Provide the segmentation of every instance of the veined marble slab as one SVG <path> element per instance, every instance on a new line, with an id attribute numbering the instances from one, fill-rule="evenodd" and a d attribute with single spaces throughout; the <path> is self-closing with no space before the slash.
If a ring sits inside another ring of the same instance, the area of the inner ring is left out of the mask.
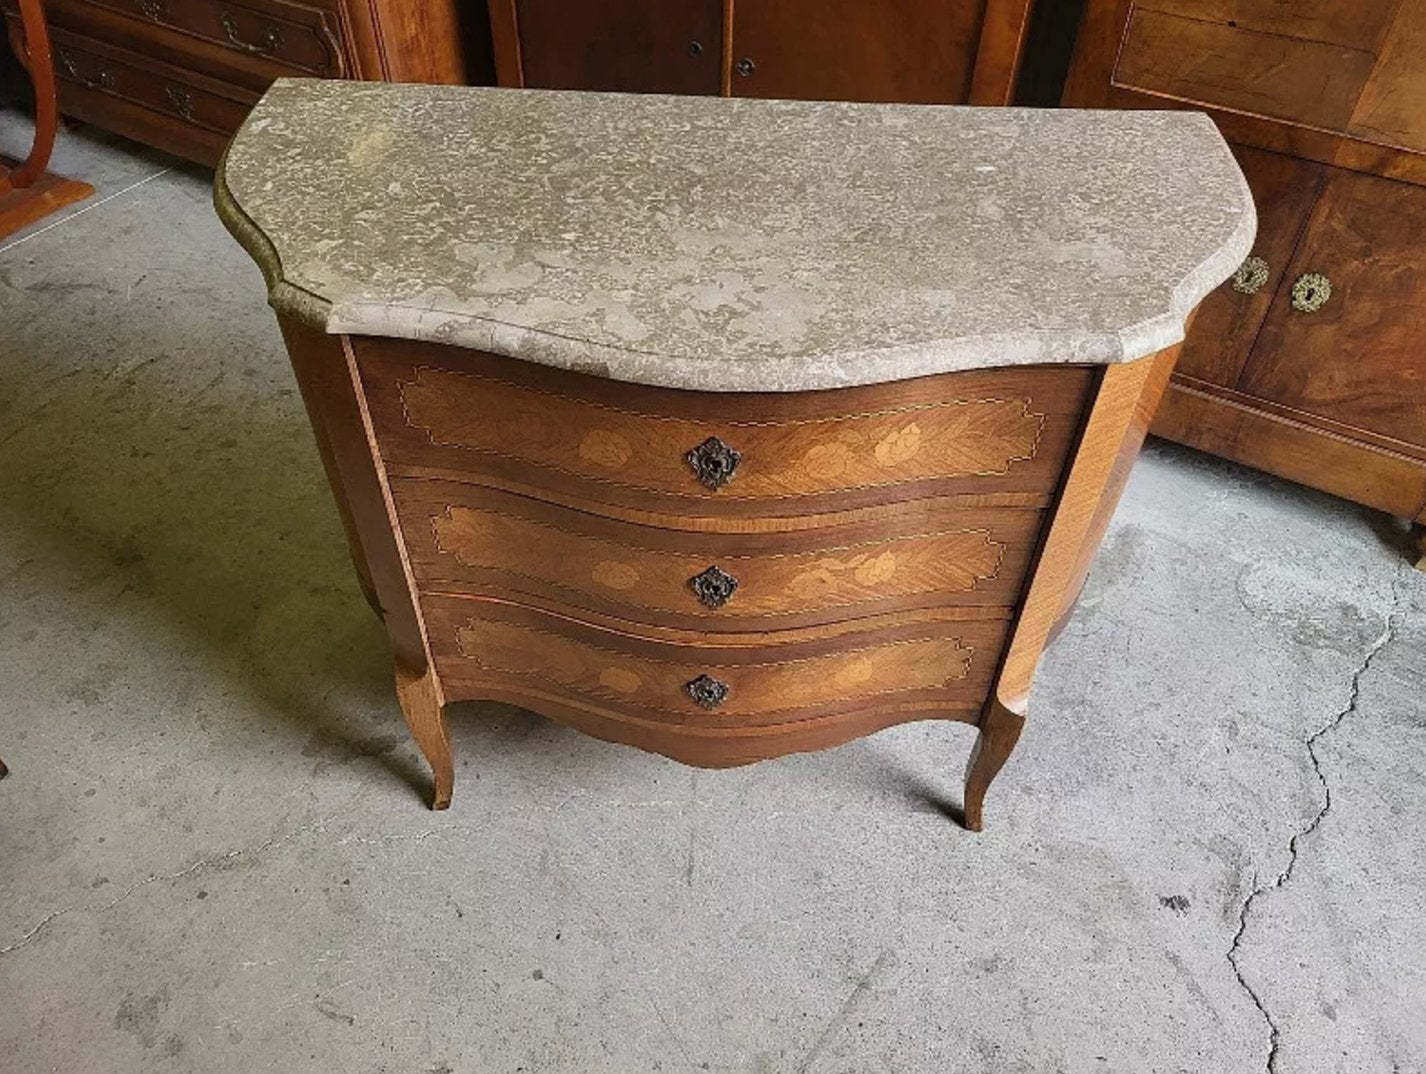
<path id="1" fill-rule="evenodd" d="M 1181 340 L 1185 315 L 1248 254 L 1257 225 L 1251 194 L 1225 143 L 1205 114 L 1184 112 L 1081 111 L 769 101 L 280 79 L 257 106 L 231 144 L 215 183 L 218 213 L 264 269 L 273 306 L 339 333 L 391 336 L 455 344 L 628 381 L 704 391 L 811 390 L 975 368 L 1038 363 L 1110 363 L 1136 359 Z"/>

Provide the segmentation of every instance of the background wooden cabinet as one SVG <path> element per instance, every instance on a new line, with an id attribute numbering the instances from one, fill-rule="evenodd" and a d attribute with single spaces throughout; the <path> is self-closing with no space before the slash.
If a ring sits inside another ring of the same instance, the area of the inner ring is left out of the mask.
<path id="1" fill-rule="evenodd" d="M 201 163 L 215 165 L 230 137 L 268 86 L 278 77 L 338 77 L 457 83 L 483 80 L 490 66 L 488 32 L 483 7 L 472 12 L 458 0 L 45 0 L 53 38 L 61 112 Z M 0 0 L 12 43 L 20 40 L 17 0 Z"/>
<path id="2" fill-rule="evenodd" d="M 1259 207 L 1260 229 L 1252 256 L 1235 279 L 1204 301 L 1152 431 L 1161 435 L 1426 524 L 1426 348 L 1421 341 L 1426 309 L 1426 0 L 1298 0 L 1087 0 L 1063 102 L 1086 107 L 1187 107 L 1208 109 L 1234 147 Z"/>
<path id="3" fill-rule="evenodd" d="M 897 102 L 1005 104 L 1011 102 L 1032 0 L 610 0 L 594 5 L 578 0 L 490 0 L 490 14 L 499 83 L 509 86 Z"/>

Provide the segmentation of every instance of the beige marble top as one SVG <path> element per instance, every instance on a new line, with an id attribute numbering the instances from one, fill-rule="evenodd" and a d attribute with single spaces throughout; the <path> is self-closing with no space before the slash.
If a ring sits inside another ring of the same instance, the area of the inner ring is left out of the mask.
<path id="1" fill-rule="evenodd" d="M 845 104 L 282 80 L 260 101 L 230 147 L 215 186 L 218 213 L 265 270 L 273 305 L 339 333 L 393 336 L 456 344 L 630 381 L 703 390 L 807 390 L 998 365 L 1133 360 L 1180 340 L 1185 315 L 1248 254 L 1257 221 L 1248 188 L 1219 134 L 1205 115 L 1185 112 L 1101 112 Z"/>

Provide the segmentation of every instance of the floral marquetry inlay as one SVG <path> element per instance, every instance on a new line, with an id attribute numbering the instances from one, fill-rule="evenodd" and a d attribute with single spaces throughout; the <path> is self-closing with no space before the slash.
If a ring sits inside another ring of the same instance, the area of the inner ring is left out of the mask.
<path id="1" fill-rule="evenodd" d="M 954 399 L 893 409 L 799 419 L 719 421 L 632 411 L 465 373 L 422 366 L 398 385 L 406 423 L 431 445 L 498 456 L 585 479 L 678 496 L 727 499 L 778 498 L 948 478 L 1003 475 L 1035 456 L 1047 419 L 1027 397 Z"/>
<path id="2" fill-rule="evenodd" d="M 957 691 L 971 672 L 975 648 L 956 637 L 944 636 L 882 643 L 831 655 L 767 660 L 719 660 L 717 650 L 697 647 L 662 646 L 663 657 L 619 650 L 613 634 L 607 647 L 575 636 L 496 620 L 470 619 L 457 629 L 457 643 L 464 658 L 488 671 L 549 683 L 576 694 L 629 703 L 654 711 L 687 712 L 690 696 L 703 708 L 720 716 L 754 721 L 797 707 L 836 705 L 896 692 Z"/>
<path id="3" fill-rule="evenodd" d="M 689 535 L 674 548 L 644 547 L 576 532 L 513 515 L 459 505 L 450 505 L 430 520 L 436 550 L 467 569 L 542 583 L 576 595 L 588 595 L 639 607 L 711 618 L 725 607 L 736 614 L 771 616 L 797 614 L 913 595 L 965 593 L 998 576 L 1006 548 L 985 529 L 950 530 L 793 552 L 737 553 L 719 545 L 716 537 Z M 417 577 L 425 576 L 424 560 L 417 558 Z M 809 534 L 800 545 L 817 540 Z"/>

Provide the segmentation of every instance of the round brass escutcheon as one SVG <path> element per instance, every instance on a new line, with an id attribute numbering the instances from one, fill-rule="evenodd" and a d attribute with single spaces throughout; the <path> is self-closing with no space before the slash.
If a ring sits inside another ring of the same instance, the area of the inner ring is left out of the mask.
<path id="1" fill-rule="evenodd" d="M 1259 256 L 1249 256 L 1235 272 L 1231 280 L 1232 290 L 1247 295 L 1252 295 L 1259 291 L 1267 281 L 1270 273 L 1268 263 Z"/>
<path id="2" fill-rule="evenodd" d="M 1323 308 L 1331 297 L 1332 289 L 1330 280 L 1324 275 L 1315 272 L 1303 274 L 1295 281 L 1291 290 L 1291 304 L 1294 309 L 1306 313 L 1313 313 Z"/>

